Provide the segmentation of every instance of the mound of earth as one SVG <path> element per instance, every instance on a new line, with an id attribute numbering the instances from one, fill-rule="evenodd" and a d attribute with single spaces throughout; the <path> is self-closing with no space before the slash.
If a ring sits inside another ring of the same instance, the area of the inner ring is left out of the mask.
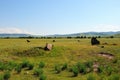
<path id="1" fill-rule="evenodd" d="M 35 47 L 27 50 L 23 50 L 25 51 L 15 53 L 15 55 L 20 56 L 40 56 L 44 55 L 45 51 L 40 47 Z"/>
<path id="2" fill-rule="evenodd" d="M 105 57 L 109 59 L 113 59 L 114 57 L 114 55 L 110 53 L 102 52 L 98 53 L 99 56 L 101 56 Z"/>

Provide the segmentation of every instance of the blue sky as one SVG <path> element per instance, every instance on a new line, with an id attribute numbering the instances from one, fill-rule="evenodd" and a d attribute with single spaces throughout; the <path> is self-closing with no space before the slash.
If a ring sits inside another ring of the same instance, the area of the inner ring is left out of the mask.
<path id="1" fill-rule="evenodd" d="M 120 0 L 0 0 L 0 33 L 27 33 L 44 35 L 53 34 L 64 34 L 75 33 L 93 31 L 101 32 L 112 31 L 120 31 Z"/>

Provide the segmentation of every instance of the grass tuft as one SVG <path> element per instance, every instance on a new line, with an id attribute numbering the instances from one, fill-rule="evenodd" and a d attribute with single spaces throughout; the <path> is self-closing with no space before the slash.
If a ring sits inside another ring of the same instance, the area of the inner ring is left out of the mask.
<path id="1" fill-rule="evenodd" d="M 39 68 L 44 68 L 45 67 L 45 63 L 41 61 L 39 64 Z"/>

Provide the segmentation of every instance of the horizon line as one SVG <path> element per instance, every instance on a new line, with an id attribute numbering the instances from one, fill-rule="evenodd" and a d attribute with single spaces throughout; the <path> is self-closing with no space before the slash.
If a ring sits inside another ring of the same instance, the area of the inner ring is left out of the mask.
<path id="1" fill-rule="evenodd" d="M 3 32 L 5 33 L 0 33 L 1 34 L 24 34 L 35 35 L 39 35 L 43 36 L 50 35 L 64 35 L 71 34 L 84 33 L 94 32 L 98 33 L 111 32 L 120 32 L 120 31 L 87 31 L 85 32 L 78 32 L 74 33 L 76 32 L 72 33 L 60 33 L 50 34 L 46 34 L 44 35 L 40 34 L 28 33 L 7 33 Z"/>

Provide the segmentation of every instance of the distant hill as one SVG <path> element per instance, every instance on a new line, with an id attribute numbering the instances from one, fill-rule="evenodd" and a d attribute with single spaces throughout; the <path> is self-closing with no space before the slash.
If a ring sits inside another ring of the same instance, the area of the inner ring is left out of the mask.
<path id="1" fill-rule="evenodd" d="M 46 36 L 53 37 L 65 37 L 69 36 L 73 37 L 80 36 L 88 36 L 86 37 L 95 36 L 103 36 L 101 37 L 109 36 L 113 36 L 117 34 L 120 34 L 120 31 L 116 31 L 118 32 L 91 32 L 79 33 L 67 34 L 59 35 L 61 34 L 49 35 Z"/>
<path id="2" fill-rule="evenodd" d="M 4 33 L 6 34 L 3 33 L 1 35 L 0 33 L 0 37 L 27 37 L 32 35 L 29 34 L 8 34 Z"/>
<path id="3" fill-rule="evenodd" d="M 116 37 L 120 37 L 120 32 L 119 34 L 115 34 L 114 36 Z"/>
<path id="4" fill-rule="evenodd" d="M 44 37 L 66 37 L 71 36 L 69 37 L 83 36 L 89 37 L 96 36 L 102 36 L 100 37 L 111 36 L 120 37 L 120 31 L 116 31 L 118 32 L 88 32 L 80 33 L 66 34 L 61 34 L 63 35 L 59 34 L 51 35 L 47 35 Z M 42 37 L 42 35 L 38 35 L 24 34 L 8 34 L 4 33 L 6 34 L 0 34 L 0 37 L 27 37 L 31 36 L 36 37 Z"/>

